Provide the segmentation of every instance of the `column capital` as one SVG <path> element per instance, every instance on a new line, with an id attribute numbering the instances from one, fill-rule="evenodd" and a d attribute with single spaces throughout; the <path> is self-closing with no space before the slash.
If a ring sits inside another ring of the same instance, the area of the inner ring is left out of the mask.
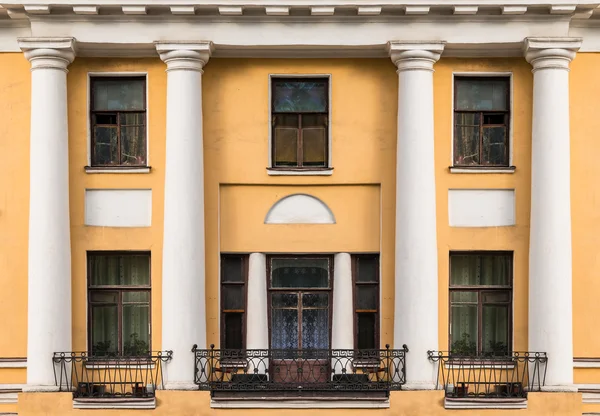
<path id="1" fill-rule="evenodd" d="M 526 59 L 533 67 L 532 72 L 542 69 L 558 69 L 569 70 L 569 64 L 575 57 L 576 53 L 582 45 L 582 38 L 526 38 L 524 42 L 524 54 Z"/>
<path id="2" fill-rule="evenodd" d="M 390 41 L 387 45 L 388 52 L 392 61 L 398 68 L 398 72 L 408 70 L 424 70 L 433 71 L 433 66 L 440 57 L 444 49 L 445 42 L 436 41 L 426 42 L 418 42 Z"/>
<path id="3" fill-rule="evenodd" d="M 31 63 L 31 70 L 42 69 L 58 69 L 67 72 L 68 65 L 73 62 L 75 55 L 75 39 L 71 37 L 59 38 L 42 38 L 33 37 L 29 38 L 18 38 L 18 43 L 25 56 Z"/>
<path id="4" fill-rule="evenodd" d="M 167 65 L 167 71 L 176 70 L 182 70 L 201 71 L 211 57 L 214 48 L 212 42 L 208 41 L 189 42 L 156 41 L 155 45 L 160 57 Z"/>

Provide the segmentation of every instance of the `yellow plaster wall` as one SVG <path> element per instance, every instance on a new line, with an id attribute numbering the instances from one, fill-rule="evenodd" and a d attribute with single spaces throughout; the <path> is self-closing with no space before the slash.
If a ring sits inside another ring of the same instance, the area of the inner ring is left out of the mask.
<path id="1" fill-rule="evenodd" d="M 0 280 L 0 345 L 0 357 L 26 357 L 27 353 L 27 265 L 29 206 L 29 154 L 30 104 L 31 87 L 29 63 L 21 53 L 0 53 Z M 6 378 L 13 378 L 10 372 L 0 368 L 0 384 Z"/>
<path id="2" fill-rule="evenodd" d="M 530 393 L 527 410 L 500 410 L 496 409 L 478 410 L 446 410 L 443 406 L 443 391 L 402 391 L 391 393 L 389 409 L 379 409 L 371 411 L 382 416 L 451 416 L 495 415 L 510 416 L 580 416 L 582 411 L 581 394 L 569 393 Z M 258 416 L 269 414 L 280 416 L 316 416 L 326 413 L 332 416 L 350 415 L 357 416 L 365 414 L 365 409 L 211 409 L 209 392 L 157 391 L 157 408 L 152 411 L 152 415 L 200 416 L 236 414 L 243 414 L 249 416 Z M 68 393 L 24 393 L 19 395 L 19 416 L 66 416 L 70 415 L 87 416 L 96 416 L 100 410 L 72 409 L 72 396 Z M 125 410 L 101 410 L 103 415 L 112 416 L 123 414 Z M 127 410 L 127 414 L 136 415 L 146 414 L 148 410 Z"/>
<path id="3" fill-rule="evenodd" d="M 165 64 L 159 59 L 100 59 L 78 58 L 69 66 L 68 83 L 69 155 L 72 263 L 73 339 L 73 349 L 77 351 L 87 350 L 87 295 L 86 252 L 92 250 L 151 250 L 152 320 L 152 350 L 161 349 L 161 295 L 163 199 L 166 119 L 166 83 Z M 88 163 L 88 72 L 136 72 L 147 73 L 149 112 L 148 136 L 150 153 L 149 163 L 152 167 L 150 174 L 86 174 L 84 168 Z M 108 189 L 132 188 L 137 189 L 152 189 L 152 226 L 145 228 L 90 227 L 84 225 L 84 207 L 85 189 Z"/>

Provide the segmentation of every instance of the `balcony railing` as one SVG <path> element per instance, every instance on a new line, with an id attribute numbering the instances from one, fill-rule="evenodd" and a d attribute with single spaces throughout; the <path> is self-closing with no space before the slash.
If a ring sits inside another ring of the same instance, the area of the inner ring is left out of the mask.
<path id="1" fill-rule="evenodd" d="M 54 353 L 53 361 L 54 365 L 55 381 L 60 391 L 72 391 L 74 399 L 89 398 L 132 398 L 141 399 L 154 397 L 155 389 L 163 387 L 163 377 L 162 364 L 170 360 L 172 356 L 172 351 L 158 351 L 146 356 L 135 357 L 125 356 L 90 356 L 85 352 L 60 352 Z"/>
<path id="2" fill-rule="evenodd" d="M 195 345 L 192 350 L 195 354 L 195 381 L 200 390 L 209 390 L 213 392 L 259 392 L 272 391 L 301 393 L 302 392 L 345 392 L 368 391 L 389 393 L 390 390 L 400 390 L 405 381 L 405 359 L 408 349 L 405 344 L 401 350 L 386 349 L 365 350 L 317 349 L 293 350 L 266 349 L 258 350 L 215 349 L 211 344 L 211 349 L 206 350 L 198 349 Z"/>
<path id="3" fill-rule="evenodd" d="M 447 398 L 457 399 L 462 398 L 498 398 L 525 399 L 529 391 L 540 391 L 545 382 L 547 360 L 546 352 L 514 352 L 510 355 L 498 356 L 464 356 L 435 351 L 428 351 L 428 357 L 433 362 L 438 363 L 437 387 L 445 390 Z"/>

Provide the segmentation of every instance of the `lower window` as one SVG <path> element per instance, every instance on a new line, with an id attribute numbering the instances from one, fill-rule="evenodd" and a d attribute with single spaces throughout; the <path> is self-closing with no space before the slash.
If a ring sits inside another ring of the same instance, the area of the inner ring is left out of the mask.
<path id="1" fill-rule="evenodd" d="M 353 262 L 354 300 L 355 324 L 354 343 L 356 349 L 379 349 L 379 255 L 354 255 Z"/>
<path id="2" fill-rule="evenodd" d="M 128 252 L 124 253 L 94 252 L 88 254 L 88 291 L 89 317 L 88 321 L 89 347 L 90 355 L 95 357 L 112 355 L 139 356 L 147 355 L 151 350 L 151 321 L 150 304 L 151 300 L 150 277 L 150 253 Z"/>
<path id="3" fill-rule="evenodd" d="M 512 253 L 504 252 L 455 252 L 450 254 L 450 353 L 455 355 L 476 356 L 474 355 L 502 356 L 511 353 L 512 332 L 511 324 L 512 302 Z"/>

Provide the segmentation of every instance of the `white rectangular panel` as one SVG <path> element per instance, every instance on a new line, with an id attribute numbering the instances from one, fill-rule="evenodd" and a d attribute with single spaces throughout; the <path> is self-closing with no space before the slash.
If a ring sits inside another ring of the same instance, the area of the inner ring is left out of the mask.
<path id="1" fill-rule="evenodd" d="M 87 189 L 85 195 L 85 225 L 94 226 L 117 227 L 149 227 L 151 224 L 152 210 L 152 191 L 148 189 Z"/>
<path id="2" fill-rule="evenodd" d="M 515 194 L 514 189 L 449 189 L 448 195 L 449 224 L 453 227 L 485 227 L 508 226 L 515 225 Z"/>

